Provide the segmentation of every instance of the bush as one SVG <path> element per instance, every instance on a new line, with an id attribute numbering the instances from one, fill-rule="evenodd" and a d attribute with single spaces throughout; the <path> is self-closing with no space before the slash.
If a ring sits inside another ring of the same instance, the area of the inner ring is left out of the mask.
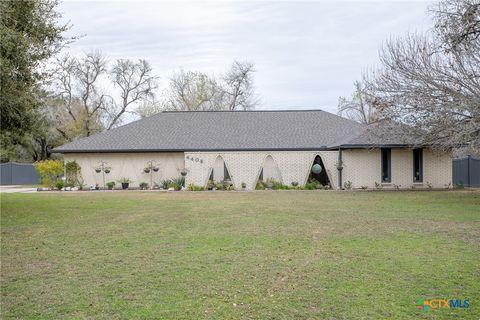
<path id="1" fill-rule="evenodd" d="M 177 191 L 181 190 L 182 186 L 179 184 L 175 182 L 171 182 L 168 187 L 168 188 L 172 188 L 176 191 Z"/>
<path id="2" fill-rule="evenodd" d="M 265 187 L 262 181 L 258 181 L 255 188 L 257 190 L 265 190 Z"/>
<path id="3" fill-rule="evenodd" d="M 290 184 L 294 187 L 296 187 L 300 184 L 296 181 L 294 181 Z"/>
<path id="4" fill-rule="evenodd" d="M 63 163 L 59 161 L 51 160 L 47 160 L 43 161 L 35 162 L 34 166 L 37 172 L 40 177 L 42 185 L 53 189 L 56 185 L 58 178 L 62 175 L 63 171 Z"/>
<path id="5" fill-rule="evenodd" d="M 139 185 L 139 186 L 141 190 L 147 190 L 149 186 L 150 185 L 146 182 L 141 182 Z"/>
<path id="6" fill-rule="evenodd" d="M 275 179 L 272 178 L 267 180 L 267 183 L 271 189 L 276 190 L 278 190 L 282 188 L 282 186 L 281 182 Z"/>
<path id="7" fill-rule="evenodd" d="M 316 186 L 317 184 L 313 182 L 309 182 L 307 183 L 306 183 L 304 188 L 307 190 L 315 190 L 316 188 Z"/>
<path id="8" fill-rule="evenodd" d="M 185 177 L 181 177 L 172 179 L 171 178 L 171 182 L 177 184 L 181 186 L 184 186 L 185 182 Z"/>
<path id="9" fill-rule="evenodd" d="M 172 180 L 168 179 L 164 179 L 166 180 L 162 180 L 159 184 L 160 187 L 165 190 L 169 188 L 169 186 L 173 183 Z"/>
<path id="10" fill-rule="evenodd" d="M 187 187 L 187 190 L 192 191 L 203 191 L 204 189 L 203 187 L 194 185 L 192 182 L 191 185 L 190 183 Z"/>
<path id="11" fill-rule="evenodd" d="M 81 168 L 79 164 L 74 160 L 75 161 L 69 161 L 65 163 L 66 182 L 66 186 L 70 187 L 79 186 L 83 183 L 81 176 Z"/>
<path id="12" fill-rule="evenodd" d="M 108 182 L 106 183 L 107 187 L 109 190 L 113 190 L 115 186 L 116 183 L 113 181 Z"/>
<path id="13" fill-rule="evenodd" d="M 226 187 L 224 183 L 225 182 L 219 182 L 215 185 L 218 191 L 219 190 L 224 190 Z"/>
<path id="14" fill-rule="evenodd" d="M 58 178 L 55 185 L 58 190 L 62 190 L 64 188 L 64 184 L 63 180 L 59 179 Z"/>

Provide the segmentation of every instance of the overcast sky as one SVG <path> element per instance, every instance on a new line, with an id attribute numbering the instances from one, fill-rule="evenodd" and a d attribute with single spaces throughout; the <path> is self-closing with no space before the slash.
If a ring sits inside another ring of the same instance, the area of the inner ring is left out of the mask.
<path id="1" fill-rule="evenodd" d="M 378 50 L 385 39 L 401 35 L 407 32 L 428 30 L 432 22 L 425 12 L 430 2 L 392 2 L 388 1 L 364 2 L 270 2 L 260 1 L 238 2 L 145 2 L 133 1 L 66 1 L 60 5 L 60 10 L 73 25 L 70 34 L 86 35 L 70 46 L 69 51 L 74 54 L 99 49 L 110 58 L 146 59 L 152 64 L 155 73 L 161 77 L 161 86 L 165 86 L 173 72 L 179 69 L 204 71 L 209 74 L 219 75 L 228 69 L 234 59 L 253 61 L 256 65 L 255 84 L 262 103 L 257 109 L 321 109 L 335 113 L 339 96 L 348 96 L 352 93 L 354 80 L 360 78 L 363 70 L 378 65 Z"/>

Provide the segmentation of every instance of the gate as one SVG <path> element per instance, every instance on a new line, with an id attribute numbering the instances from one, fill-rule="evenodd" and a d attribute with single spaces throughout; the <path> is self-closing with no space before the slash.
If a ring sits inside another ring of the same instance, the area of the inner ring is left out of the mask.
<path id="1" fill-rule="evenodd" d="M 0 185 L 18 185 L 39 184 L 39 178 L 37 173 L 33 165 L 28 163 L 18 163 L 11 162 L 7 163 L 0 163 Z"/>
<path id="2" fill-rule="evenodd" d="M 453 185 L 462 185 L 466 187 L 480 187 L 480 159 L 470 156 L 453 160 Z"/>

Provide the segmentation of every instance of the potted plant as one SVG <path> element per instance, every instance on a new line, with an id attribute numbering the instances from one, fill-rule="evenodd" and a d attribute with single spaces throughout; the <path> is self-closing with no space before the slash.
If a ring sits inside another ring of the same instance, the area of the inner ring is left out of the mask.
<path id="1" fill-rule="evenodd" d="M 150 173 L 150 168 L 147 167 L 142 170 L 146 173 Z"/>
<path id="2" fill-rule="evenodd" d="M 97 168 L 95 169 L 96 173 L 100 173 L 101 172 L 101 168 Z"/>
<path id="3" fill-rule="evenodd" d="M 153 167 L 153 171 L 156 172 L 160 171 L 159 170 L 159 167 Z"/>
<path id="4" fill-rule="evenodd" d="M 113 181 L 108 182 L 106 183 L 107 187 L 109 190 L 113 190 L 115 186 L 116 183 Z"/>
<path id="5" fill-rule="evenodd" d="M 129 185 L 132 181 L 128 178 L 124 177 L 119 180 L 120 184 L 121 183 L 123 191 L 124 190 L 128 189 Z"/>
<path id="6" fill-rule="evenodd" d="M 104 171 L 107 175 L 108 174 L 111 172 L 111 168 L 110 167 L 106 167 L 105 169 L 104 167 Z"/>

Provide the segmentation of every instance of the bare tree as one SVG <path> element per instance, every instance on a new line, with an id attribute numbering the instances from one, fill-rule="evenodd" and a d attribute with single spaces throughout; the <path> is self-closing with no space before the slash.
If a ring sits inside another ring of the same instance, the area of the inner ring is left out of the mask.
<path id="1" fill-rule="evenodd" d="M 372 123 L 376 121 L 376 114 L 375 109 L 372 104 L 372 100 L 366 91 L 363 85 L 360 81 L 354 81 L 355 91 L 350 99 L 343 97 L 339 97 L 338 110 L 338 114 L 345 117 L 358 122 L 366 124 Z"/>
<path id="2" fill-rule="evenodd" d="M 444 0 L 432 6 L 429 11 L 433 14 L 435 21 L 435 26 L 434 30 L 441 40 L 445 49 L 471 49 L 473 53 L 480 54 L 480 45 L 478 41 L 480 34 L 480 2 L 477 0 Z"/>
<path id="3" fill-rule="evenodd" d="M 170 80 L 170 84 L 165 93 L 165 99 L 162 104 L 164 110 L 196 111 L 219 110 L 224 109 L 224 94 L 221 85 L 217 83 L 216 79 L 210 77 L 204 73 L 180 70 L 179 72 L 175 73 Z"/>
<path id="4" fill-rule="evenodd" d="M 235 61 L 230 69 L 224 76 L 217 78 L 201 72 L 189 71 L 181 70 L 173 75 L 167 88 L 162 95 L 162 99 L 157 102 L 148 102 L 139 107 L 137 111 L 142 117 L 166 110 L 195 111 L 228 110 L 246 110 L 254 108 L 258 103 L 253 83 L 254 64 L 247 62 L 241 62 Z"/>
<path id="5" fill-rule="evenodd" d="M 157 84 L 157 77 L 153 76 L 151 66 L 144 60 L 133 61 L 118 59 L 110 70 L 108 60 L 98 52 L 92 52 L 79 59 L 67 56 L 57 61 L 54 93 L 62 102 L 61 106 L 67 112 L 57 112 L 60 118 L 57 124 L 57 130 L 68 140 L 81 136 L 88 136 L 99 131 L 112 128 L 121 123 L 122 117 L 136 105 L 152 97 Z M 110 84 L 117 90 L 117 96 L 105 89 Z M 76 130 L 80 125 L 82 130 Z"/>
<path id="6" fill-rule="evenodd" d="M 454 26 L 463 25 L 463 18 L 467 12 L 475 12 L 473 20 L 478 21 L 478 3 L 466 0 L 448 0 L 441 3 L 440 8 L 452 10 L 438 13 L 435 33 L 423 35 L 411 35 L 387 42 L 380 54 L 383 68 L 364 78 L 370 95 L 374 98 L 373 103 L 381 119 L 391 120 L 411 126 L 408 135 L 415 135 L 421 143 L 442 149 L 447 149 L 467 146 L 476 148 L 480 147 L 480 64 L 478 48 L 480 39 L 467 31 L 462 37 L 452 36 L 457 27 L 443 27 L 446 25 Z M 455 41 L 449 44 L 446 39 L 461 39 L 461 42 Z M 447 19 L 447 24 L 440 20 L 439 15 Z"/>
<path id="7" fill-rule="evenodd" d="M 152 75 L 152 69 L 149 63 L 145 60 L 139 60 L 135 62 L 128 60 L 121 59 L 116 61 L 116 63 L 111 72 L 114 83 L 120 90 L 120 95 L 121 101 L 117 104 L 115 104 L 115 108 L 106 110 L 110 117 L 110 120 L 107 129 L 110 129 L 116 125 L 117 125 L 122 115 L 126 112 L 128 107 L 137 102 L 147 100 L 153 98 L 153 90 L 157 88 L 157 77 Z"/>
<path id="8" fill-rule="evenodd" d="M 225 86 L 224 91 L 228 99 L 228 110 L 240 110 L 238 109 L 248 110 L 253 108 L 258 104 L 258 100 L 255 95 L 253 81 L 253 73 L 256 71 L 252 62 L 244 62 L 234 61 L 230 69 L 224 77 Z"/>

